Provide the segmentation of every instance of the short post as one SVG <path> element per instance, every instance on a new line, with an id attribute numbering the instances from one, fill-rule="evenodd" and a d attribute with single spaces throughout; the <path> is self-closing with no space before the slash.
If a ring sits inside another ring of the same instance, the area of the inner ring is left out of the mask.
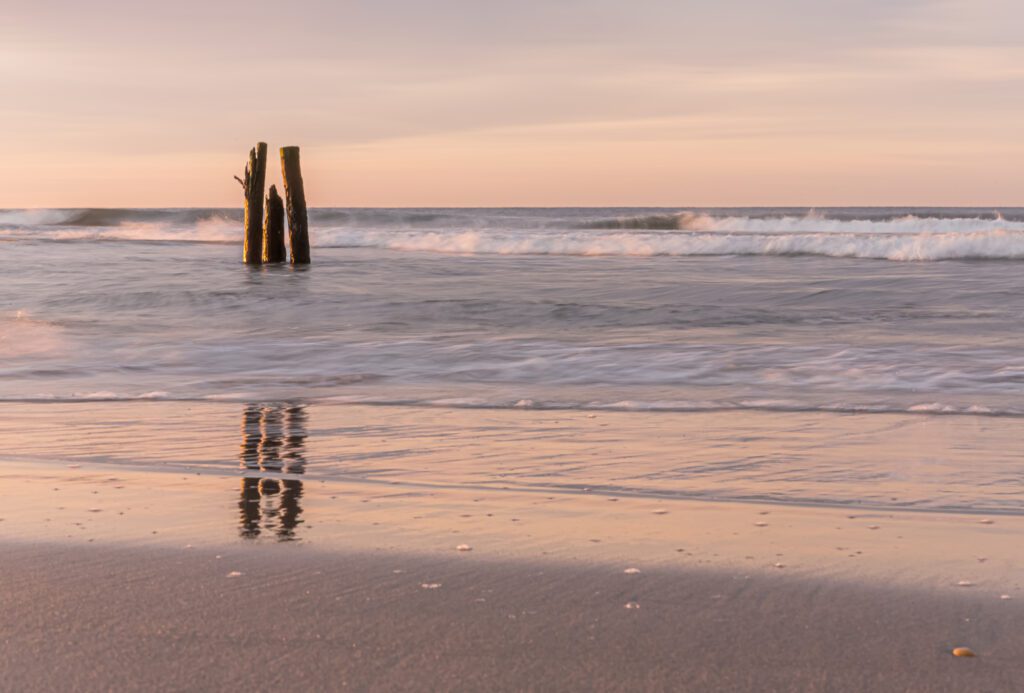
<path id="1" fill-rule="evenodd" d="M 264 263 L 277 263 L 286 261 L 286 254 L 284 234 L 284 204 L 276 189 L 276 185 L 271 185 L 266 200 L 266 214 L 264 222 L 262 244 L 262 259 Z"/>
<path id="2" fill-rule="evenodd" d="M 299 146 L 282 147 L 280 151 L 288 221 L 292 264 L 310 264 L 310 248 L 308 234 L 308 218 L 299 158 Z"/>
<path id="3" fill-rule="evenodd" d="M 243 259 L 246 264 L 260 264 L 262 257 L 263 211 L 267 150 L 267 144 L 261 141 L 250 152 L 244 180 L 235 176 L 243 188 L 245 199 L 245 215 L 244 226 L 245 230 Z"/>

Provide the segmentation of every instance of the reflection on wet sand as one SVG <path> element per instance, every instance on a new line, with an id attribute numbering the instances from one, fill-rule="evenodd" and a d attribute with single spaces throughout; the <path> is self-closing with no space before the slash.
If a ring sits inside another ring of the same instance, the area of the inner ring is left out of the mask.
<path id="1" fill-rule="evenodd" d="M 279 478 L 276 474 L 303 474 L 305 469 L 306 413 L 304 405 L 250 404 L 243 410 L 242 429 L 243 440 L 240 452 L 240 464 L 244 469 L 259 473 L 245 475 L 241 482 L 239 506 L 240 512 L 240 535 L 244 538 L 257 538 L 264 532 L 271 533 L 280 541 L 294 540 L 302 512 L 300 500 L 303 492 L 303 482 L 297 479 Z"/>

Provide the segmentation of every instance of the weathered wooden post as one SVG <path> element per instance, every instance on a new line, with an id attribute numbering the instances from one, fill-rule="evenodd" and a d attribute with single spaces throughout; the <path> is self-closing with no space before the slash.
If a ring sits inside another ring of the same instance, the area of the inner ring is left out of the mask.
<path id="1" fill-rule="evenodd" d="M 263 211 L 267 150 L 267 143 L 260 142 L 250 152 L 244 180 L 235 176 L 243 188 L 245 199 L 245 219 L 244 224 L 245 232 L 243 256 L 245 264 L 260 264 L 262 257 Z"/>
<path id="2" fill-rule="evenodd" d="M 266 200 L 266 216 L 264 222 L 262 244 L 262 259 L 264 263 L 277 263 L 286 261 L 286 254 L 284 234 L 284 204 L 276 189 L 276 185 L 271 185 Z"/>
<path id="3" fill-rule="evenodd" d="M 300 165 L 299 146 L 282 147 L 280 151 L 288 221 L 292 264 L 310 264 L 310 250 L 308 234 L 308 224 L 307 211 Z"/>

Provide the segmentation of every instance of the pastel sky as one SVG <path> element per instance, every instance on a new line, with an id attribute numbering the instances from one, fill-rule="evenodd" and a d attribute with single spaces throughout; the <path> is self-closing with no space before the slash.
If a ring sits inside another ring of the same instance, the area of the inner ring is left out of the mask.
<path id="1" fill-rule="evenodd" d="M 241 192 L 234 179 L 254 142 L 301 145 L 309 203 L 316 206 L 633 205 L 1024 205 L 1024 90 L 1024 4 L 1017 0 L 615 0 L 378 0 L 355 3 L 338 0 L 177 0 L 163 4 L 128 0 L 6 0 L 0 14 L 0 207 L 65 206 L 238 206 Z"/>

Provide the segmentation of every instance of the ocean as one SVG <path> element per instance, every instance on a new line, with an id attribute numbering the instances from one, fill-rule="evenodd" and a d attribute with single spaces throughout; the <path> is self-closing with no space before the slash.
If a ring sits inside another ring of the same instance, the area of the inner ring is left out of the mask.
<path id="1" fill-rule="evenodd" d="M 990 460 L 972 472 L 938 454 L 934 461 L 961 491 L 948 503 L 931 491 L 910 494 L 919 506 L 998 509 L 1024 513 L 1024 464 L 1012 450 L 1024 413 L 1024 209 L 874 208 L 698 209 L 312 209 L 313 264 L 307 268 L 241 265 L 241 210 L 207 209 L 0 210 L 0 400 L 5 403 L 147 402 L 236 403 L 243 408 L 270 402 L 328 405 L 604 413 L 773 413 L 776 427 L 796 435 L 808 416 L 857 416 L 866 428 L 883 428 L 884 415 L 939 426 L 971 424 L 971 436 L 949 443 L 968 459 Z M 803 482 L 814 476 L 813 464 L 801 456 L 801 481 L 771 488 L 781 499 L 863 501 L 873 478 L 903 474 L 896 456 L 865 472 L 871 454 L 850 449 L 845 458 L 860 476 L 839 493 L 843 464 L 835 464 L 837 486 L 808 494 Z M 756 475 L 735 477 L 744 457 L 734 449 L 715 493 L 758 497 Z M 821 431 L 814 442 L 824 450 L 838 443 Z M 986 436 L 984 426 L 999 426 L 999 436 Z M 835 430 L 858 430 L 847 418 Z M 931 470 L 914 467 L 922 484 Z"/>

